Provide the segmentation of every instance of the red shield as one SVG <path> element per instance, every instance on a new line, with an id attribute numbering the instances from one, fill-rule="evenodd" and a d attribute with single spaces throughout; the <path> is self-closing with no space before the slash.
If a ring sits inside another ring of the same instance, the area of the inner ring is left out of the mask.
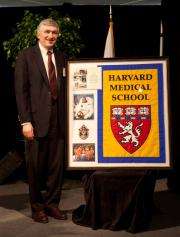
<path id="1" fill-rule="evenodd" d="M 114 136 L 118 142 L 125 150 L 131 154 L 141 147 L 146 140 L 150 131 L 151 125 L 151 106 L 149 105 L 121 105 L 115 106 L 115 105 L 110 107 L 111 111 L 111 128 L 114 135 Z"/>

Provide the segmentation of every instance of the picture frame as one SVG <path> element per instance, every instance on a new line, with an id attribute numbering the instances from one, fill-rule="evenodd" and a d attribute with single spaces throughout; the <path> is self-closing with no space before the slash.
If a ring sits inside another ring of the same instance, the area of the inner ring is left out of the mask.
<path id="1" fill-rule="evenodd" d="M 162 169 L 171 168 L 170 149 L 169 108 L 168 83 L 168 58 L 162 57 L 154 58 L 132 59 L 81 59 L 77 60 L 73 59 L 67 61 L 67 142 L 67 169 L 132 168 Z"/>

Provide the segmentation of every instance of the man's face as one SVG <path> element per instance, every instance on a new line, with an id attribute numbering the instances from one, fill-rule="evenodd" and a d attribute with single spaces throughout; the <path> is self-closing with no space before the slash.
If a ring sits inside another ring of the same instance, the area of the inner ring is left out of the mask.
<path id="1" fill-rule="evenodd" d="M 52 49 L 55 44 L 57 40 L 57 38 L 59 34 L 59 33 L 58 29 L 54 26 L 50 26 L 43 25 L 40 29 L 37 36 L 38 36 L 39 41 L 43 47 L 45 47 L 47 49 Z"/>

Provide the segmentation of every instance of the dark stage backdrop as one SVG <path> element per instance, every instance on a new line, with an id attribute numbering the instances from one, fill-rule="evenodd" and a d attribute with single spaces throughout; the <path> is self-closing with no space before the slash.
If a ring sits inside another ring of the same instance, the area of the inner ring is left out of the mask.
<path id="1" fill-rule="evenodd" d="M 114 33 L 116 57 L 121 57 L 125 58 L 132 57 L 150 57 L 159 56 L 160 21 L 161 17 L 161 6 L 112 6 L 114 27 Z M 9 151 L 13 149 L 17 150 L 21 150 L 22 146 L 20 128 L 18 123 L 14 91 L 14 73 L 9 62 L 6 61 L 6 57 L 2 45 L 3 41 L 8 40 L 12 35 L 11 28 L 23 17 L 25 8 L 0 8 L 0 20 L 1 24 L 0 43 L 0 106 L 1 110 L 0 121 L 0 132 L 2 141 L 0 147 L 0 159 Z M 88 5 L 81 6 L 63 5 L 65 6 L 56 7 L 63 15 L 67 14 L 81 19 L 82 23 L 81 31 L 82 41 L 85 45 L 85 47 L 78 56 L 78 58 L 99 58 L 103 57 L 105 42 L 108 30 L 109 18 L 109 6 L 86 6 Z M 48 8 L 47 7 L 29 8 L 27 9 L 33 12 L 42 12 L 45 16 Z"/>

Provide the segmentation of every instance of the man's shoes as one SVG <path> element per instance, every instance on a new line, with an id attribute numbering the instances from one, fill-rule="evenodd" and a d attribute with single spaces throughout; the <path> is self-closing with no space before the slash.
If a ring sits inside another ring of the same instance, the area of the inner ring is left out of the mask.
<path id="1" fill-rule="evenodd" d="M 62 211 L 58 208 L 56 207 L 47 207 L 46 210 L 47 215 L 52 217 L 56 219 L 63 220 L 67 220 L 67 215 Z"/>
<path id="2" fill-rule="evenodd" d="M 35 211 L 37 212 L 33 212 L 32 215 L 32 219 L 37 222 L 44 223 L 48 223 L 48 217 L 44 211 Z"/>

